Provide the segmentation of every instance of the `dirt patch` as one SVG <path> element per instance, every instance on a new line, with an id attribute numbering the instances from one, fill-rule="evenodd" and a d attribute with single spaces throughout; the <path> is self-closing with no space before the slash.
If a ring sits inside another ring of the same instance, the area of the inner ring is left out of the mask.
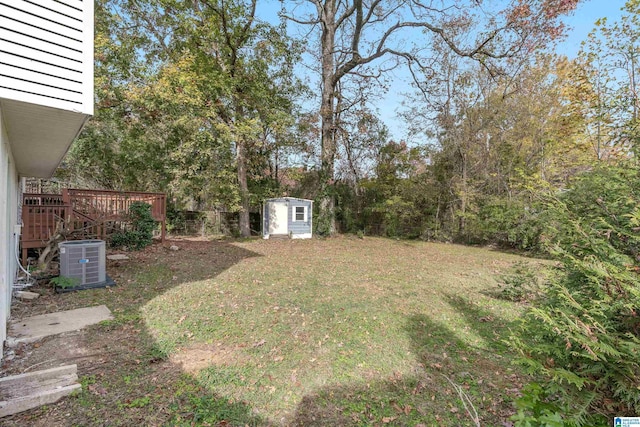
<path id="1" fill-rule="evenodd" d="M 206 345 L 199 344 L 179 350 L 170 356 L 170 362 L 182 367 L 184 372 L 191 374 L 196 374 L 202 370 L 210 366 L 233 366 L 241 363 L 247 359 L 240 348 L 227 347 L 221 344 L 217 345 Z"/>
<path id="2" fill-rule="evenodd" d="M 85 346 L 82 332 L 74 332 L 46 338 L 37 342 L 29 344 L 22 343 L 13 348 L 10 348 L 5 351 L 2 368 L 1 376 L 7 376 L 52 368 L 64 365 L 77 363 L 80 360 L 93 357 Z"/>
<path id="3" fill-rule="evenodd" d="M 342 425 L 344 426 L 352 424 L 349 419 L 342 415 L 341 407 L 333 403 L 324 403 L 326 400 L 314 395 L 304 396 L 295 415 L 294 419 L 291 423 L 292 426 L 300 427 L 313 426 L 326 426 L 331 425 L 338 426 Z M 318 404 L 321 400 L 324 404 Z"/>

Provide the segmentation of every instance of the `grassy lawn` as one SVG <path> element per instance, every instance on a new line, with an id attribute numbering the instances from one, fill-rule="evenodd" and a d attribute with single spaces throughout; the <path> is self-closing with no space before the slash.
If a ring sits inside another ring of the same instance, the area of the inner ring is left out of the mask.
<path id="1" fill-rule="evenodd" d="M 513 412 L 509 399 L 517 393 L 523 379 L 511 362 L 514 355 L 504 341 L 510 324 L 517 318 L 523 307 L 492 297 L 498 288 L 497 277 L 518 261 L 533 263 L 537 261 L 490 250 L 451 245 L 372 238 L 342 238 L 300 241 L 173 242 L 182 248 L 175 252 L 157 245 L 125 262 L 110 265 L 108 273 L 116 279 L 118 287 L 60 295 L 46 293 L 35 306 L 17 307 L 17 311 L 49 311 L 105 303 L 117 318 L 90 329 L 78 339 L 88 357 L 77 359 L 84 391 L 62 403 L 9 418 L 10 423 L 30 422 L 34 425 L 229 425 L 475 425 L 469 413 L 477 412 L 482 425 L 501 425 Z"/>

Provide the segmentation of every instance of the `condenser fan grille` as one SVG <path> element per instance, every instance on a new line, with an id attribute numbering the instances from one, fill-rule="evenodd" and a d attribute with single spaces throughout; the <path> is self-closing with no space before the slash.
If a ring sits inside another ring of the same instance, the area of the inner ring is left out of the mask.
<path id="1" fill-rule="evenodd" d="M 105 242 L 100 240 L 80 240 L 63 242 L 59 244 L 60 254 L 60 275 L 66 277 L 78 280 L 80 285 L 86 285 L 100 283 L 106 281 L 105 262 Z"/>

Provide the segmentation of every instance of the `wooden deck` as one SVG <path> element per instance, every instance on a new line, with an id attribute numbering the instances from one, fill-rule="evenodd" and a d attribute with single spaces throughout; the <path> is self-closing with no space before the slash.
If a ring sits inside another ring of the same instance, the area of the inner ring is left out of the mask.
<path id="1" fill-rule="evenodd" d="M 105 190 L 64 189 L 61 194 L 41 194 L 27 193 L 23 194 L 22 217 L 23 228 L 21 238 L 22 258 L 25 263 L 28 249 L 35 248 L 44 248 L 60 222 L 64 221 L 68 229 L 79 239 L 89 239 L 94 238 L 103 239 L 111 232 L 123 227 L 127 222 L 127 215 L 130 205 L 135 202 L 144 202 L 150 204 L 153 218 L 161 224 L 161 235 L 163 242 L 166 234 L 166 197 L 165 193 L 124 192 Z"/>

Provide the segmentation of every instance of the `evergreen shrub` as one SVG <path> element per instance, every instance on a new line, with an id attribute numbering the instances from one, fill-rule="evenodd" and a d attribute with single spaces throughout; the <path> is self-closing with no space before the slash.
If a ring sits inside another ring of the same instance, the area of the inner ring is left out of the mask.
<path id="1" fill-rule="evenodd" d="M 545 426 L 549 425 L 588 426 L 609 425 L 614 416 L 637 416 L 640 412 L 640 175 L 635 167 L 602 167 L 583 176 L 551 206 L 546 238 L 551 250 L 561 263 L 547 284 L 543 297 L 528 311 L 517 333 L 511 338 L 523 356 L 520 362 L 538 380 L 525 389 L 523 396 L 517 401 L 518 413 L 514 418 L 517 426 Z"/>

